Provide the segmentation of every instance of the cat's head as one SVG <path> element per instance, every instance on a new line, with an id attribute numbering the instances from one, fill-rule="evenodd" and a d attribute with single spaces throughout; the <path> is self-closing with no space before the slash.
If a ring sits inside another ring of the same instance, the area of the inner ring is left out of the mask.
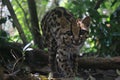
<path id="1" fill-rule="evenodd" d="M 88 37 L 89 31 L 90 21 L 90 17 L 88 16 L 83 19 L 82 20 L 78 19 L 74 22 L 72 24 L 70 28 L 72 29 L 68 29 L 70 30 L 66 31 L 66 35 L 64 39 L 63 37 L 64 41 L 63 39 L 64 43 L 65 43 L 69 45 L 70 44 L 77 46 L 81 45 L 81 43 L 83 43 L 86 39 Z"/>

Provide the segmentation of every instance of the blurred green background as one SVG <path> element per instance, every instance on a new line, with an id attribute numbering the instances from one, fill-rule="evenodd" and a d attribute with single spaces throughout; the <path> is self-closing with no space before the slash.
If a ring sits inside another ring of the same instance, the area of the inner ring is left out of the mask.
<path id="1" fill-rule="evenodd" d="M 47 11 L 57 6 L 61 6 L 64 7 L 74 14 L 75 17 L 78 18 L 84 18 L 84 17 L 89 15 L 91 18 L 90 34 L 88 39 L 86 40 L 85 44 L 81 50 L 80 51 L 81 53 L 98 55 L 99 56 L 119 56 L 120 54 L 120 1 L 118 0 L 35 0 L 38 19 L 39 19 L 39 25 L 42 18 L 46 11 Z M 4 0 L 2 0 L 1 4 L 0 13 L 0 45 L 6 42 L 15 42 L 22 43 L 16 28 L 10 15 L 8 10 L 5 5 Z M 29 30 L 30 22 L 30 15 L 28 7 L 27 0 L 11 0 L 11 3 L 14 9 L 14 11 L 24 32 L 25 32 L 25 36 L 27 37 L 28 42 L 32 41 L 33 39 L 32 34 Z M 42 34 L 42 32 L 40 29 L 40 33 Z"/>

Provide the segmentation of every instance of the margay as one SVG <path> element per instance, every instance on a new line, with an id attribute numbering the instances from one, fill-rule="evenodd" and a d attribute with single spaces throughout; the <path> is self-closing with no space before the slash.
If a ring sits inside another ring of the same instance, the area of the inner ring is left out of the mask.
<path id="1" fill-rule="evenodd" d="M 43 33 L 44 38 L 44 42 L 46 46 L 51 53 L 50 52 L 49 59 L 50 63 L 51 71 L 53 74 L 59 73 L 60 76 L 65 78 L 74 77 L 77 67 L 77 54 L 79 53 L 80 49 L 83 45 L 87 37 L 88 37 L 90 21 L 90 17 L 88 17 L 88 16 L 81 20 L 79 19 L 75 19 L 73 15 L 68 11 L 64 8 L 62 7 L 58 7 L 56 8 L 51 10 L 46 13 L 41 22 L 41 26 Z M 55 75 L 52 77 L 56 77 Z"/>

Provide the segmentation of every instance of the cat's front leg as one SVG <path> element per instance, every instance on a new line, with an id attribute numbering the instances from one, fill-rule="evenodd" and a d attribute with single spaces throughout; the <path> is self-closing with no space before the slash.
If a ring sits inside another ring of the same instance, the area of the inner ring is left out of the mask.
<path id="1" fill-rule="evenodd" d="M 78 55 L 77 54 L 73 54 L 73 61 L 72 59 L 73 63 L 72 62 L 73 66 L 73 70 L 75 74 L 76 75 L 77 75 L 78 65 Z"/>
<path id="2" fill-rule="evenodd" d="M 63 77 L 70 78 L 70 77 L 74 77 L 75 75 L 74 71 L 73 70 L 73 66 L 72 68 L 73 65 L 71 59 L 71 54 L 70 56 L 69 52 L 65 51 L 66 50 L 62 48 L 61 50 L 61 48 L 57 50 L 56 61 L 57 59 L 58 67 L 60 68 L 61 72 L 63 75 Z"/>

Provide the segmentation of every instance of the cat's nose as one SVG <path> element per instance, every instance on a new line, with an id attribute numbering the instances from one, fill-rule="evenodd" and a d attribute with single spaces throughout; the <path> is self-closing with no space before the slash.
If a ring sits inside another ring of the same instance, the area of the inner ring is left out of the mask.
<path id="1" fill-rule="evenodd" d="M 73 40 L 73 44 L 77 45 L 79 42 L 79 40 Z"/>
<path id="2" fill-rule="evenodd" d="M 74 38 L 73 43 L 74 45 L 78 45 L 79 43 L 79 38 Z"/>

